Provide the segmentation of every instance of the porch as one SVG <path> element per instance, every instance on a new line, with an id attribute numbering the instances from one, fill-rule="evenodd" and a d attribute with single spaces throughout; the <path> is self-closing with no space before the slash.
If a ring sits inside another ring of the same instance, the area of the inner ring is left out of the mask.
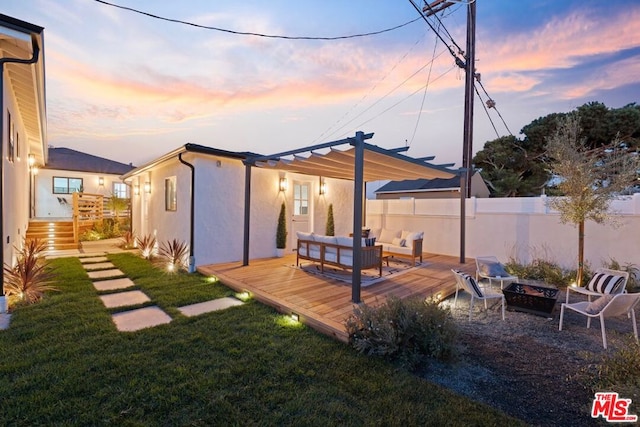
<path id="1" fill-rule="evenodd" d="M 320 332 L 344 342 L 349 341 L 343 322 L 352 313 L 353 307 L 351 285 L 340 281 L 322 276 L 309 274 L 300 269 L 290 267 L 295 265 L 295 254 L 280 258 L 252 259 L 250 265 L 242 266 L 240 262 L 214 264 L 198 267 L 197 270 L 204 275 L 217 277 L 228 287 L 239 292 L 247 291 L 257 300 L 283 313 L 296 313 L 302 322 Z M 475 264 L 471 258 L 464 264 L 460 264 L 458 257 L 425 253 L 423 257 L 423 267 L 418 268 L 363 288 L 361 292 L 361 301 L 367 304 L 381 304 L 391 295 L 401 298 L 416 296 L 424 297 L 437 296 L 443 298 L 455 292 L 455 282 L 450 270 L 453 268 L 465 271 L 471 274 L 475 272 Z"/>

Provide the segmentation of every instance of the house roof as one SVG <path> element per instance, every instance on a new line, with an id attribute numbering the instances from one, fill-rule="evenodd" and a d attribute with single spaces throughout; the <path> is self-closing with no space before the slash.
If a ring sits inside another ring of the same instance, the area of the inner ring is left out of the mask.
<path id="1" fill-rule="evenodd" d="M 231 158 L 240 160 L 244 160 L 250 157 L 260 156 L 258 154 L 250 152 L 235 152 L 189 143 L 184 145 L 152 161 L 142 165 L 132 170 L 126 172 L 120 177 L 124 180 L 128 179 L 135 175 L 150 169 L 167 160 L 173 159 L 181 153 L 190 152 L 204 154 L 221 157 Z"/>
<path id="2" fill-rule="evenodd" d="M 460 176 L 456 176 L 451 178 L 445 179 L 440 178 L 430 179 L 402 180 L 404 181 L 392 181 L 384 185 L 374 192 L 376 193 L 387 193 L 410 192 L 426 192 L 431 191 L 458 190 L 460 187 Z"/>
<path id="3" fill-rule="evenodd" d="M 44 33 L 43 28 L 0 13 L 0 55 L 5 59 L 10 59 L 28 60 L 37 54 L 38 58 L 36 64 L 12 63 L 6 63 L 5 68 L 9 83 L 14 90 L 17 101 L 16 105 L 23 122 L 25 134 L 21 136 L 21 141 L 26 141 L 29 148 L 29 153 L 34 155 L 37 163 L 46 164 L 46 154 L 47 128 L 45 94 Z"/>
<path id="4" fill-rule="evenodd" d="M 60 147 L 49 147 L 49 159 L 44 169 L 51 169 L 108 174 L 121 175 L 134 169 L 133 164 L 126 164 L 100 157 L 77 151 L 72 149 Z"/>

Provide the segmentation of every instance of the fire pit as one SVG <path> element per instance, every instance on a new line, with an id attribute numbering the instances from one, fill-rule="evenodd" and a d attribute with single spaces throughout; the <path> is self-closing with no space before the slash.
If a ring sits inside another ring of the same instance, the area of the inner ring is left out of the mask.
<path id="1" fill-rule="evenodd" d="M 549 288 L 541 286 L 518 283 L 512 283 L 503 290 L 508 309 L 530 313 L 546 317 L 551 317 L 558 295 L 558 289 Z"/>

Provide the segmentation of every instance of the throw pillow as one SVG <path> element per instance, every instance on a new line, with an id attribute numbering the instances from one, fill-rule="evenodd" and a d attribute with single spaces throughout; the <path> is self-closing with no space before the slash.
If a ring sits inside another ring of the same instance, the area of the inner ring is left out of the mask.
<path id="1" fill-rule="evenodd" d="M 392 239 L 391 243 L 394 247 L 395 246 L 401 247 L 405 245 L 405 240 L 402 239 L 398 237 L 396 237 Z"/>
<path id="2" fill-rule="evenodd" d="M 379 242 L 390 243 L 392 243 L 394 238 L 398 237 L 398 234 L 394 231 L 387 229 L 382 229 L 381 233 L 378 239 Z"/>
<path id="3" fill-rule="evenodd" d="M 613 275 L 606 273 L 596 273 L 587 285 L 586 289 L 590 291 L 605 294 L 613 294 L 617 293 L 621 290 L 620 288 L 624 282 L 624 277 L 620 276 Z"/>
<path id="4" fill-rule="evenodd" d="M 486 261 L 481 263 L 480 271 L 484 276 L 499 277 L 507 277 L 511 275 L 504 269 L 502 264 L 495 262 L 488 262 Z"/>
<path id="5" fill-rule="evenodd" d="M 473 277 L 463 272 L 458 272 L 458 274 L 462 276 L 463 280 L 467 283 L 468 288 L 472 290 L 476 295 L 476 296 L 481 298 L 484 296 L 482 291 Z"/>
<path id="6" fill-rule="evenodd" d="M 609 302 L 613 299 L 614 295 L 605 295 L 588 304 L 585 311 L 590 314 L 599 314 Z"/>

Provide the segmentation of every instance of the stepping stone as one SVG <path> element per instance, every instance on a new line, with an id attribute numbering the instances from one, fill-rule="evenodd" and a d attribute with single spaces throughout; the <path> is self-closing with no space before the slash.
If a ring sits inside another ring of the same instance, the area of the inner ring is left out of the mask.
<path id="1" fill-rule="evenodd" d="M 120 307 L 138 305 L 150 301 L 149 297 L 145 294 L 138 290 L 133 291 L 128 291 L 105 295 L 99 297 L 107 308 L 113 308 Z"/>
<path id="2" fill-rule="evenodd" d="M 103 281 L 94 282 L 93 284 L 96 290 L 101 291 L 108 291 L 120 289 L 125 289 L 134 286 L 135 284 L 131 279 L 127 278 L 117 278 L 119 279 L 101 280 Z"/>
<path id="3" fill-rule="evenodd" d="M 181 307 L 177 308 L 182 314 L 189 317 L 196 316 L 201 314 L 224 309 L 234 306 L 245 304 L 243 302 L 231 297 L 226 297 Z"/>
<path id="4" fill-rule="evenodd" d="M 109 259 L 105 256 L 97 256 L 93 257 L 79 258 L 79 259 L 82 264 L 89 263 L 105 262 Z"/>
<path id="5" fill-rule="evenodd" d="M 89 277 L 89 278 L 93 279 L 108 278 L 114 278 L 120 276 L 124 276 L 125 274 L 121 271 L 118 269 L 112 269 L 110 270 L 88 271 L 87 273 Z"/>
<path id="6" fill-rule="evenodd" d="M 116 326 L 119 331 L 134 331 L 163 324 L 170 323 L 172 319 L 163 311 L 158 306 L 153 306 L 117 313 L 111 316 Z"/>
<path id="7" fill-rule="evenodd" d="M 100 270 L 110 268 L 115 268 L 115 265 L 110 262 L 106 262 L 102 263 L 84 264 L 83 266 L 87 271 L 96 270 Z"/>

